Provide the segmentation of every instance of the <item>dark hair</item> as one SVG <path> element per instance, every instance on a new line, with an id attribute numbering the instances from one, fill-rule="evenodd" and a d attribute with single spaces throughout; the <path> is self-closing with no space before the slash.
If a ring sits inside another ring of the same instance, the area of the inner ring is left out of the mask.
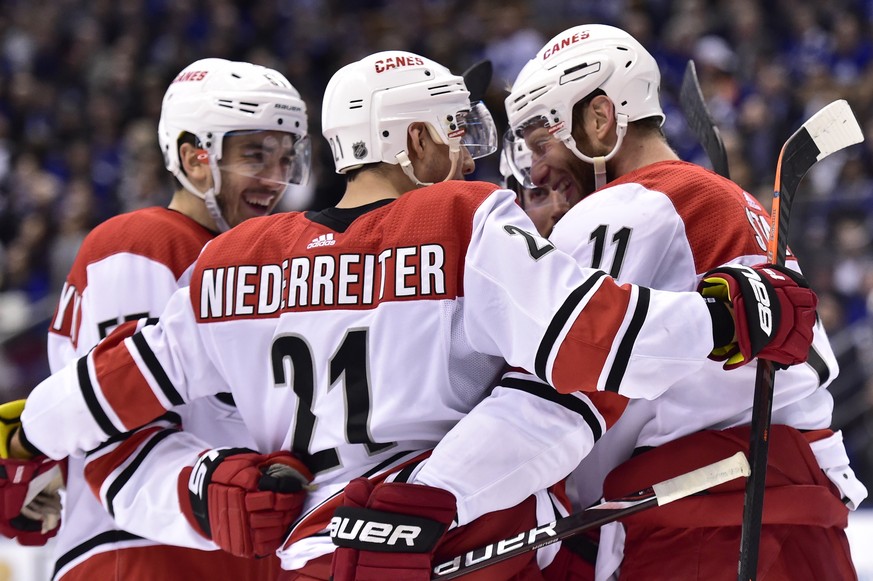
<path id="1" fill-rule="evenodd" d="M 195 147 L 200 147 L 200 143 L 197 137 L 192 133 L 185 131 L 179 137 L 176 144 L 176 155 L 181 160 L 180 150 L 182 145 L 187 143 Z M 174 187 L 176 190 L 181 189 L 185 189 L 183 185 L 174 174 L 173 177 Z M 182 173 L 187 175 L 184 166 L 180 161 L 179 168 Z"/>

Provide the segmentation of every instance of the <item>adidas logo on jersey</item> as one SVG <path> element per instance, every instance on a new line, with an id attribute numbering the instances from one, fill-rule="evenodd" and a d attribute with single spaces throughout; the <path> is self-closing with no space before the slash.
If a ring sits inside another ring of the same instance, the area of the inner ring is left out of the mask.
<path id="1" fill-rule="evenodd" d="M 318 236 L 314 239 L 308 244 L 306 248 L 309 249 L 326 246 L 331 246 L 336 243 L 333 233 L 329 233 Z"/>

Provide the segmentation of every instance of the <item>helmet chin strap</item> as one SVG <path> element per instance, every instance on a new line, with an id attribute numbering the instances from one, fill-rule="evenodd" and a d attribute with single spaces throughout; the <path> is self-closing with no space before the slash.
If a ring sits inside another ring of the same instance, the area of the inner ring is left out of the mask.
<path id="1" fill-rule="evenodd" d="M 210 188 L 204 195 L 204 202 L 209 213 L 215 222 L 216 226 L 220 232 L 226 232 L 231 228 L 221 213 L 216 196 L 214 192 L 214 188 Z"/>
<path id="2" fill-rule="evenodd" d="M 404 174 L 417 186 L 429 186 L 434 184 L 434 182 L 422 182 L 414 175 L 414 169 L 406 151 L 401 151 L 395 156 Z M 441 181 L 447 181 L 455 174 L 460 157 L 460 144 L 450 145 L 451 168 L 447 176 Z"/>
<path id="3" fill-rule="evenodd" d="M 590 157 L 581 152 L 575 143 L 575 141 L 570 135 L 565 141 L 566 145 L 574 154 L 578 158 L 594 166 L 595 182 L 595 189 L 598 190 L 606 184 L 606 162 L 613 158 L 620 148 L 627 130 L 628 119 L 626 115 L 621 114 L 617 114 L 616 117 L 617 124 L 616 129 L 616 143 L 611 151 L 605 156 Z"/>
<path id="4" fill-rule="evenodd" d="M 184 174 L 181 170 L 175 174 L 180 183 L 191 193 L 203 200 L 209 214 L 212 218 L 219 232 L 226 232 L 231 228 L 223 216 L 218 204 L 216 192 L 220 190 L 221 179 L 219 170 L 210 157 L 209 162 L 213 177 L 214 186 L 209 188 L 204 192 L 199 191 Z"/>
<path id="5" fill-rule="evenodd" d="M 221 175 L 216 160 L 210 155 L 209 164 L 213 178 L 213 187 L 209 188 L 204 194 L 204 201 L 208 211 L 214 221 L 219 232 L 226 232 L 231 228 L 224 217 L 218 203 L 217 197 L 221 187 Z"/>

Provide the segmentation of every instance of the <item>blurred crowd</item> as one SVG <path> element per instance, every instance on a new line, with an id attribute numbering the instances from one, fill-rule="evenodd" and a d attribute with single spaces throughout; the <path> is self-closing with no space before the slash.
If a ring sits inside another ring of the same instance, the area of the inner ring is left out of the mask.
<path id="1" fill-rule="evenodd" d="M 284 72 L 308 102 L 316 162 L 310 185 L 287 196 L 284 209 L 320 209 L 335 202 L 342 190 L 320 134 L 320 102 L 328 78 L 341 66 L 376 50 L 404 48 L 431 57 L 459 73 L 480 59 L 491 59 L 495 73 L 486 100 L 500 128 L 504 127 L 503 97 L 518 71 L 550 37 L 571 25 L 588 22 L 610 23 L 629 31 L 655 55 L 662 69 L 662 102 L 667 115 L 665 134 L 682 158 L 709 165 L 678 106 L 678 90 L 687 61 L 695 60 L 704 94 L 728 147 L 731 177 L 769 208 L 779 147 L 802 121 L 836 98 L 847 98 L 865 131 L 866 141 L 817 164 L 803 182 L 793 209 L 790 243 L 820 299 L 820 314 L 833 339 L 844 371 L 832 388 L 836 398 L 835 427 L 843 429 L 857 472 L 873 488 L 873 228 L 873 1 L 867 0 L 569 0 L 207 0 L 0 0 L 0 400 L 23 395 L 47 370 L 43 338 L 59 289 L 83 238 L 96 224 L 117 213 L 168 202 L 173 187 L 157 146 L 156 129 L 163 92 L 176 73 L 195 59 L 212 56 L 263 64 Z M 473 178 L 499 182 L 497 155 L 480 163 Z"/>

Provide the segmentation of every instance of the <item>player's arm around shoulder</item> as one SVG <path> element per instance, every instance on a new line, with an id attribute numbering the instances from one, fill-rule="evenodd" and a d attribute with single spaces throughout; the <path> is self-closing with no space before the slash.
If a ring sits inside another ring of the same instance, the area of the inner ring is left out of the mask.
<path id="1" fill-rule="evenodd" d="M 612 390 L 631 397 L 654 397 L 668 387 L 666 375 L 657 374 L 663 384 L 652 380 L 652 370 L 662 366 L 666 374 L 684 376 L 699 370 L 712 347 L 711 322 L 707 306 L 695 292 L 669 293 L 629 284 L 620 285 L 604 271 L 577 264 L 574 258 L 556 248 L 552 242 L 538 235 L 523 210 L 509 197 L 495 192 L 476 213 L 464 271 L 465 323 L 470 345 L 483 352 L 502 356 L 513 366 L 527 369 L 562 392 Z M 644 378 L 642 385 L 648 386 L 644 393 L 619 391 Z"/>
<path id="2" fill-rule="evenodd" d="M 173 406 L 182 404 L 195 398 L 230 390 L 206 353 L 191 307 L 187 287 L 174 293 L 157 323 L 144 319 L 123 324 L 101 342 L 86 356 L 74 361 L 36 386 L 29 396 L 22 416 L 23 430 L 31 443 L 52 458 L 81 455 L 114 437 L 141 426 L 162 415 Z"/>

